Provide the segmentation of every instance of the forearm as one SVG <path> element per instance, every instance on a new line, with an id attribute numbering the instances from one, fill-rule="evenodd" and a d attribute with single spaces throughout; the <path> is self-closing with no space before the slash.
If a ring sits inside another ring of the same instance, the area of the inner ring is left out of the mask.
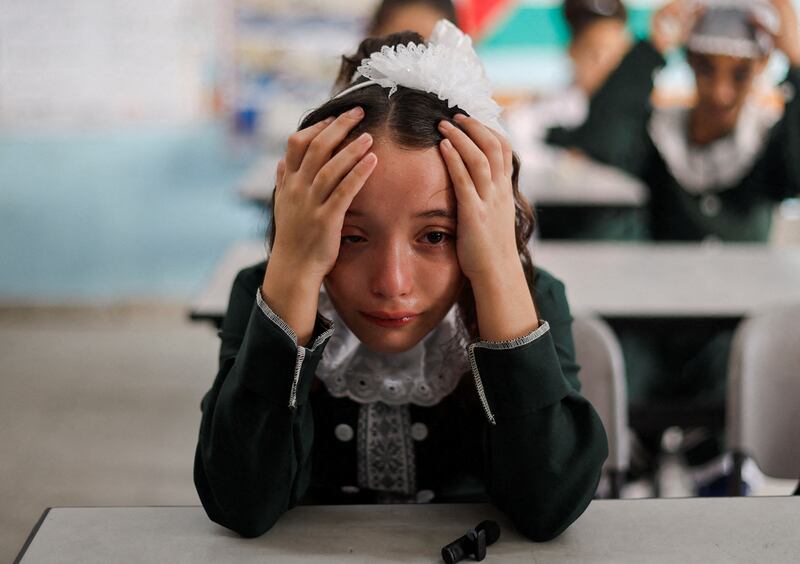
<path id="1" fill-rule="evenodd" d="M 635 45 L 597 93 L 591 99 L 587 118 L 581 126 L 572 130 L 557 128 L 548 133 L 548 142 L 557 146 L 578 148 L 596 160 L 622 169 L 637 175 L 641 175 L 649 156 L 646 127 L 650 116 L 650 101 L 653 85 L 653 74 L 665 62 L 660 54 L 647 42 L 641 42 Z"/>
<path id="2" fill-rule="evenodd" d="M 480 338 L 486 341 L 503 341 L 512 340 L 527 334 L 539 327 L 539 320 L 521 262 L 518 257 L 514 258 L 507 267 L 499 267 L 487 275 L 479 278 L 472 282 L 472 286 L 475 299 Z"/>
<path id="3" fill-rule="evenodd" d="M 568 326 L 563 320 L 555 320 L 554 331 L 547 324 L 509 348 L 488 344 L 475 346 L 472 350 L 473 369 L 481 382 L 488 409 L 495 424 L 487 427 L 487 487 L 493 502 L 511 517 L 518 529 L 533 540 L 544 541 L 557 536 L 582 513 L 593 497 L 607 451 L 607 443 L 603 426 L 592 406 L 577 391 L 579 385 L 575 377 L 578 367 L 570 353 L 571 345 L 566 342 Z"/>
<path id="4" fill-rule="evenodd" d="M 322 281 L 312 275 L 304 272 L 299 264 L 278 252 L 271 256 L 265 273 L 261 291 L 264 300 L 291 329 L 299 346 L 304 346 L 308 344 L 312 335 L 317 313 L 319 293 Z"/>
<path id="5" fill-rule="evenodd" d="M 285 511 L 294 505 L 307 487 L 311 468 L 308 458 L 313 440 L 313 427 L 310 413 L 305 405 L 292 414 L 288 413 L 288 408 L 275 406 L 234 383 L 238 375 L 234 373 L 218 397 L 210 397 L 204 413 L 195 459 L 195 484 L 204 507 L 212 520 L 246 537 L 258 536 L 269 530 Z"/>
<path id="6" fill-rule="evenodd" d="M 506 420 L 499 418 L 496 426 L 490 428 L 487 448 L 491 465 L 489 470 L 488 489 L 493 502 L 510 516 L 521 533 L 536 541 L 546 541 L 556 537 L 581 515 L 593 498 L 607 453 L 606 437 L 602 424 L 592 408 L 585 399 L 573 392 L 555 404 L 545 407 L 518 419 Z"/>
<path id="7" fill-rule="evenodd" d="M 325 333 L 316 338 L 314 349 L 301 349 L 276 321 L 274 313 L 258 304 L 253 306 L 243 335 L 235 335 L 235 328 L 224 326 L 220 372 L 202 404 L 203 411 L 195 462 L 195 481 L 199 495 L 211 519 L 245 536 L 257 536 L 268 530 L 285 511 L 296 503 L 307 487 L 311 472 L 310 457 L 313 440 L 313 418 L 307 400 L 313 375 L 322 352 Z M 249 302 L 254 303 L 255 288 L 247 288 L 253 290 Z"/>
<path id="8" fill-rule="evenodd" d="M 783 197 L 796 197 L 800 196 L 800 156 L 800 61 L 796 61 L 791 67 L 785 83 L 786 87 L 793 95 L 791 99 L 787 101 L 783 122 L 785 134 L 783 142 L 783 149 L 787 179 L 783 182 L 786 188 Z"/>
<path id="9" fill-rule="evenodd" d="M 752 177 L 763 195 L 777 202 L 787 198 L 796 197 L 800 194 L 800 160 L 797 156 L 800 152 L 800 67 L 793 67 L 789 71 L 784 87 L 788 94 L 783 115 L 771 131 L 765 150 L 753 170 Z"/>

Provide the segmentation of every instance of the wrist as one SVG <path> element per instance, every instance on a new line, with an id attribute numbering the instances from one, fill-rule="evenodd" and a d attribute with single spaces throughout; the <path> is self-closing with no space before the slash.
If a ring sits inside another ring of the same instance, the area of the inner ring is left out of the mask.
<path id="1" fill-rule="evenodd" d="M 518 288 L 523 285 L 527 286 L 527 282 L 520 258 L 516 254 L 508 260 L 495 262 L 491 267 L 470 276 L 470 283 L 474 291 L 488 293 L 505 291 L 511 288 Z"/>
<path id="2" fill-rule="evenodd" d="M 316 268 L 301 256 L 296 253 L 284 253 L 278 246 L 274 246 L 268 258 L 264 282 L 269 278 L 272 284 L 288 287 L 297 287 L 298 291 L 306 293 L 311 292 L 318 292 L 325 278 L 325 273 Z"/>
<path id="3" fill-rule="evenodd" d="M 270 257 L 260 290 L 262 298 L 274 313 L 282 319 L 292 330 L 295 334 L 298 346 L 306 346 L 312 338 L 316 318 L 321 281 L 317 282 L 315 278 L 303 275 L 282 263 L 277 258 L 273 263 L 273 257 Z"/>
<path id="4" fill-rule="evenodd" d="M 539 321 L 521 261 L 517 258 L 516 262 L 496 270 L 494 275 L 480 278 L 471 284 L 475 298 L 479 332 L 481 339 L 489 341 L 503 341 L 515 339 L 528 334 L 539 326 Z"/>

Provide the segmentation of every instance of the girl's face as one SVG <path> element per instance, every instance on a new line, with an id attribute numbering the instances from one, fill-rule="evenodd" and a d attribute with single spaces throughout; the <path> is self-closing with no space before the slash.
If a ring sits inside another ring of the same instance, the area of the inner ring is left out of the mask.
<path id="1" fill-rule="evenodd" d="M 439 324 L 455 302 L 465 280 L 458 263 L 456 251 L 456 200 L 446 168 L 437 147 L 425 149 L 406 149 L 377 137 L 372 151 L 379 157 L 376 168 L 353 202 L 344 219 L 340 251 L 335 266 L 325 280 L 326 290 L 336 310 L 349 329 L 371 350 L 384 353 L 396 353 L 409 350 Z"/>
<path id="2" fill-rule="evenodd" d="M 624 22 L 613 18 L 603 18 L 596 20 L 584 28 L 579 35 L 573 38 L 569 48 L 569 54 L 572 59 L 576 85 L 589 96 L 593 95 L 605 82 L 609 75 L 618 66 L 630 47 L 631 39 Z"/>
<path id="3" fill-rule="evenodd" d="M 721 55 L 712 55 L 689 53 L 688 60 L 696 79 L 698 100 L 697 107 L 698 113 L 722 130 L 730 131 L 735 127 L 739 114 L 753 87 L 754 81 L 767 61 Z"/>

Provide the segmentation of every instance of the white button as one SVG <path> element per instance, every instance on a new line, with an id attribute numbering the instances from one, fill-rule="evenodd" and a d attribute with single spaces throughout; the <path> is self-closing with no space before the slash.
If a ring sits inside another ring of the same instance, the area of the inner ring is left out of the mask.
<path id="1" fill-rule="evenodd" d="M 417 503 L 429 503 L 434 499 L 435 495 L 433 491 L 425 489 L 427 490 L 420 490 L 416 495 L 416 499 Z"/>
<path id="2" fill-rule="evenodd" d="M 426 425 L 418 422 L 413 424 L 410 429 L 411 433 L 412 439 L 416 441 L 422 441 L 426 439 L 428 435 L 428 429 Z"/>
<path id="3" fill-rule="evenodd" d="M 352 427 L 346 424 L 340 424 L 335 427 L 334 432 L 337 439 L 343 442 L 347 442 L 353 439 L 354 435 L 354 431 Z"/>
<path id="4" fill-rule="evenodd" d="M 342 486 L 341 489 L 342 492 L 348 494 L 355 494 L 360 492 L 360 488 L 359 488 L 355 486 Z"/>
<path id="5" fill-rule="evenodd" d="M 714 195 L 706 195 L 700 199 L 700 209 L 703 214 L 708 217 L 715 217 L 721 212 L 721 202 L 718 196 Z"/>

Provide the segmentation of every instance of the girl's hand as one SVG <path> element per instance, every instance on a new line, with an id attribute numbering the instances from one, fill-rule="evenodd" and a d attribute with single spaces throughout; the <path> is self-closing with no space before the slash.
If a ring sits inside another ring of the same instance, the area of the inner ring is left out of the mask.
<path id="1" fill-rule="evenodd" d="M 656 12 L 652 18 L 650 41 L 655 48 L 663 55 L 686 44 L 697 21 L 703 11 L 702 7 L 686 0 L 672 0 Z"/>
<path id="2" fill-rule="evenodd" d="M 278 164 L 274 210 L 276 233 L 270 260 L 280 260 L 282 265 L 292 267 L 292 277 L 310 278 L 321 285 L 324 278 L 333 268 L 338 255 L 344 216 L 351 203 L 375 168 L 377 158 L 374 153 L 367 153 L 373 142 L 372 136 L 366 133 L 350 143 L 334 156 L 334 152 L 363 117 L 363 109 L 356 108 L 334 119 L 330 118 L 293 134 L 289 139 L 286 155 Z"/>
<path id="3" fill-rule="evenodd" d="M 338 255 L 344 216 L 351 203 L 373 171 L 377 162 L 376 154 L 368 152 L 374 140 L 365 133 L 333 155 L 352 129 L 360 122 L 364 114 L 362 108 L 356 108 L 334 119 L 330 118 L 293 134 L 289 139 L 286 155 L 278 164 L 274 202 L 275 237 L 261 290 L 262 296 L 275 313 L 294 331 L 298 345 L 305 346 L 312 337 L 316 316 L 320 288 L 326 275 L 333 269 Z"/>
<path id="4" fill-rule="evenodd" d="M 798 17 L 791 0 L 770 0 L 777 13 L 780 23 L 777 33 L 772 33 L 757 21 L 753 22 L 762 30 L 772 36 L 774 42 L 775 48 L 783 52 L 789 60 L 791 66 L 795 68 L 800 67 L 800 28 L 798 25 Z"/>
<path id="5" fill-rule="evenodd" d="M 515 207 L 512 188 L 512 150 L 507 140 L 475 119 L 459 114 L 454 118 L 463 130 L 447 121 L 441 121 L 439 128 L 445 139 L 439 146 L 453 183 L 457 201 L 457 254 L 462 273 L 473 282 L 478 278 L 492 275 L 520 262 L 516 245 L 515 224 Z"/>
<path id="6" fill-rule="evenodd" d="M 526 335 L 539 326 L 539 322 L 517 248 L 515 223 L 516 219 L 512 180 L 513 166 L 513 155 L 509 142 L 500 134 L 488 128 L 475 119 L 458 114 L 455 119 L 460 128 L 446 121 L 440 123 L 439 128 L 445 138 L 439 147 L 452 181 L 457 201 L 457 254 L 461 270 L 470 281 L 474 295 L 480 335 L 483 340 L 506 341 Z"/>

